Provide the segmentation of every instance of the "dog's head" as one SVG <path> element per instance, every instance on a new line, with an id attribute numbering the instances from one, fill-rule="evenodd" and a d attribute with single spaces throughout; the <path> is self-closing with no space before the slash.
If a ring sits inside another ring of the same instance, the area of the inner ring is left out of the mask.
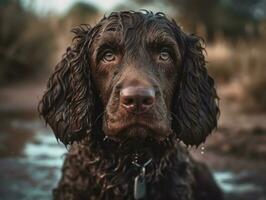
<path id="1" fill-rule="evenodd" d="M 63 58 L 56 67 L 48 82 L 48 88 L 40 104 L 40 111 L 42 115 L 53 130 L 55 134 L 63 143 L 67 144 L 93 134 L 105 135 L 114 138 L 136 138 L 140 140 L 150 137 L 159 140 L 166 138 L 173 133 L 186 144 L 195 145 L 201 144 L 217 125 L 217 116 L 219 112 L 216 93 L 213 80 L 207 73 L 203 51 L 202 42 L 197 36 L 184 33 L 176 23 L 167 19 L 162 13 L 154 14 L 150 12 L 130 12 L 115 12 L 104 18 L 93 27 L 81 26 L 73 30 L 75 34 L 74 41 L 71 48 L 68 48 Z"/>

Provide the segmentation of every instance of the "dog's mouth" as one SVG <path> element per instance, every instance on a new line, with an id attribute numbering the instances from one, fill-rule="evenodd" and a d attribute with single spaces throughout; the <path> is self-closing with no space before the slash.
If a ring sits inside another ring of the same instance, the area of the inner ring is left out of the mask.
<path id="1" fill-rule="evenodd" d="M 114 124 L 110 123 L 109 126 L 106 126 L 104 131 L 106 136 L 105 139 L 105 144 L 119 144 L 118 147 L 120 153 L 126 155 L 131 155 L 133 156 L 137 154 L 139 156 L 138 163 L 143 163 L 147 161 L 152 158 L 153 159 L 162 157 L 168 150 L 173 144 L 171 140 L 173 135 L 171 128 L 165 127 L 158 123 L 155 124 L 151 123 L 150 124 L 143 122 L 136 122 L 134 123 L 129 123 L 122 125 L 120 123 Z M 118 124 L 118 126 L 114 126 Z"/>
<path id="2" fill-rule="evenodd" d="M 154 139 L 158 141 L 161 141 L 168 137 L 172 132 L 172 130 L 169 125 L 167 125 L 162 121 L 151 121 L 141 118 L 132 118 L 125 120 L 121 121 L 117 121 L 107 120 L 104 126 L 104 131 L 107 136 L 116 139 L 136 139 L 142 141 L 146 140 L 148 138 Z"/>

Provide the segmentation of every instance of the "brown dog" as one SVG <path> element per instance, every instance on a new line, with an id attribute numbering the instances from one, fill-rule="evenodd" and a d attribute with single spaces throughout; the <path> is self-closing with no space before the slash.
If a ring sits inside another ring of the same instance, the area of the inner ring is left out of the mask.
<path id="1" fill-rule="evenodd" d="M 184 147 L 179 144 L 179 139 L 188 145 L 200 145 L 217 125 L 217 116 L 219 112 L 214 82 L 207 72 L 203 53 L 204 49 L 199 38 L 194 35 L 188 35 L 181 30 L 174 21 L 169 21 L 163 13 L 139 12 L 127 11 L 125 12 L 115 12 L 104 18 L 92 28 L 88 26 L 81 26 L 73 30 L 75 35 L 72 47 L 68 49 L 49 80 L 47 90 L 40 104 L 40 113 L 53 130 L 57 138 L 67 145 L 71 144 L 71 148 L 66 158 L 63 168 L 63 174 L 58 187 L 54 192 L 55 199 L 96 199 L 114 200 L 125 199 L 180 200 L 222 200 L 222 195 L 207 168 L 191 159 Z"/>

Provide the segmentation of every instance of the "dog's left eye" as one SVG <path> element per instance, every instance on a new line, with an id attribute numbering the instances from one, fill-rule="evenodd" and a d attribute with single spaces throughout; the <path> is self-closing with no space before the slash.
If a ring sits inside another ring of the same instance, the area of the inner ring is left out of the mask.
<path id="1" fill-rule="evenodd" d="M 109 49 L 107 50 L 103 53 L 103 55 L 102 60 L 106 62 L 110 62 L 114 60 L 115 60 L 116 57 L 113 51 Z"/>
<path id="2" fill-rule="evenodd" d="M 169 51 L 167 49 L 163 49 L 160 51 L 159 58 L 159 59 L 163 61 L 167 61 L 171 59 L 171 57 Z"/>

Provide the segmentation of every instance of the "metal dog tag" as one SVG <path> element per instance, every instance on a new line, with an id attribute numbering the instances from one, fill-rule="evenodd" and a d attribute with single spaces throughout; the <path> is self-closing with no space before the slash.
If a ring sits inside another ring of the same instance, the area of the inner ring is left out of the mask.
<path id="1" fill-rule="evenodd" d="M 137 163 L 137 159 L 131 163 L 135 164 L 134 165 L 140 168 L 141 168 L 140 174 L 136 176 L 134 180 L 134 199 L 137 200 L 145 198 L 146 194 L 146 182 L 145 177 L 146 171 L 145 167 L 153 160 L 151 159 L 150 159 L 145 163 L 141 166 L 141 165 Z"/>
<path id="2" fill-rule="evenodd" d="M 136 200 L 144 198 L 146 194 L 146 187 L 145 174 L 144 176 L 141 172 L 141 174 L 135 177 L 134 182 L 134 197 Z"/>

